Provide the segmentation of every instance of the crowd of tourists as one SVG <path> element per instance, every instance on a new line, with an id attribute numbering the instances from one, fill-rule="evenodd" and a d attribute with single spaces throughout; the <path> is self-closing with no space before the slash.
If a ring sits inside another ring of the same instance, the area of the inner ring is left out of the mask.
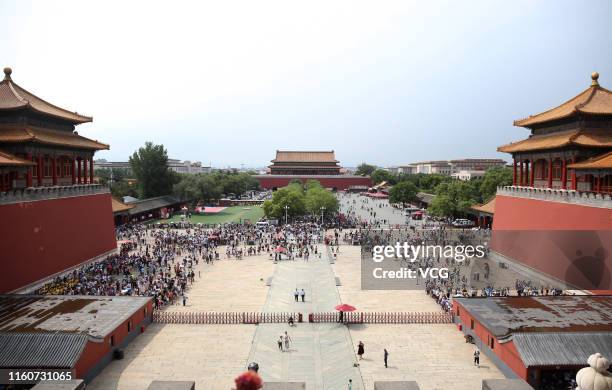
<path id="1" fill-rule="evenodd" d="M 116 233 L 120 248 L 117 254 L 111 255 L 102 260 L 79 267 L 69 273 L 59 277 L 39 288 L 36 294 L 121 296 L 153 296 L 155 308 L 174 303 L 179 299 L 186 300 L 186 291 L 196 278 L 195 267 L 201 261 L 210 264 L 222 259 L 229 259 L 239 260 L 246 256 L 260 255 L 266 253 L 278 260 L 303 258 L 307 260 L 311 254 L 318 254 L 316 246 L 322 236 L 318 226 L 310 222 L 298 222 L 279 227 L 273 226 L 264 227 L 246 224 L 232 224 L 219 225 L 214 228 L 195 226 L 185 229 L 160 228 L 156 225 L 133 224 L 120 226 Z"/>

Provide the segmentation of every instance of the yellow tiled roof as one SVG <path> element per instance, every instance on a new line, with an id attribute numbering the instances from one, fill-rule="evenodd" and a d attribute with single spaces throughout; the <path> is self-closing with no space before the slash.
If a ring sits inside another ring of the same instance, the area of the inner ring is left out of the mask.
<path id="1" fill-rule="evenodd" d="M 573 98 L 556 107 L 535 115 L 530 116 L 524 119 L 514 121 L 514 126 L 528 127 L 568 117 L 580 113 L 594 115 L 612 115 L 612 92 L 600 86 L 598 82 L 598 73 L 593 73 L 591 86 Z"/>
<path id="2" fill-rule="evenodd" d="M 21 108 L 29 108 L 40 113 L 66 120 L 74 124 L 79 124 L 93 121 L 91 117 L 85 116 L 67 110 L 54 105 L 38 97 L 24 89 L 12 81 L 11 75 L 12 71 L 10 68 L 4 68 L 5 78 L 0 83 L 0 111 L 7 110 L 13 110 Z"/>
<path id="3" fill-rule="evenodd" d="M 72 132 L 56 130 L 45 129 L 33 127 L 0 127 L 0 142 L 12 143 L 19 142 L 36 142 L 44 144 L 56 145 L 60 145 L 83 149 L 98 150 L 109 149 L 109 145 L 84 137 Z"/>
<path id="4" fill-rule="evenodd" d="M 338 162 L 335 158 L 334 151 L 281 151 L 277 150 L 276 157 L 272 162 Z"/>
<path id="5" fill-rule="evenodd" d="M 6 152 L 0 151 L 0 166 L 32 166 L 36 165 L 34 162 L 23 159 L 12 154 Z"/>
<path id="6" fill-rule="evenodd" d="M 527 139 L 497 147 L 497 151 L 509 153 L 554 149 L 566 146 L 571 144 L 588 147 L 612 147 L 612 134 L 609 130 L 595 129 L 579 129 L 543 135 L 534 135 Z"/>
<path id="7" fill-rule="evenodd" d="M 608 153 L 598 156 L 592 158 L 581 162 L 570 164 L 569 163 L 568 168 L 577 169 L 612 169 L 612 151 L 608 152 Z"/>
<path id="8" fill-rule="evenodd" d="M 496 197 L 494 197 L 486 203 L 477 205 L 471 206 L 471 209 L 482 212 L 490 214 L 494 214 L 495 210 L 495 203 Z"/>

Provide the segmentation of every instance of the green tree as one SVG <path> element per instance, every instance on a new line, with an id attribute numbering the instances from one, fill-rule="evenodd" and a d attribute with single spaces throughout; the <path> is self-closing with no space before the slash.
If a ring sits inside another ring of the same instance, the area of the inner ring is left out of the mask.
<path id="1" fill-rule="evenodd" d="M 331 213 L 334 214 L 338 209 L 339 205 L 336 196 L 331 192 L 321 187 L 313 186 L 306 191 L 305 200 L 306 210 L 313 215 L 320 215 L 322 206 L 324 209 L 325 214 Z"/>
<path id="2" fill-rule="evenodd" d="M 356 175 L 367 176 L 371 175 L 376 169 L 375 165 L 370 165 L 365 163 L 358 165 L 355 173 Z"/>
<path id="3" fill-rule="evenodd" d="M 392 187 L 389 192 L 389 201 L 392 203 L 408 203 L 414 201 L 416 197 L 418 190 L 415 184 L 409 181 L 402 181 Z"/>
<path id="4" fill-rule="evenodd" d="M 378 184 L 384 181 L 388 182 L 388 183 L 392 180 L 393 176 L 390 172 L 381 169 L 377 169 L 370 175 L 372 180 L 373 184 Z"/>
<path id="5" fill-rule="evenodd" d="M 485 202 L 495 195 L 498 186 L 506 186 L 512 184 L 512 169 L 507 167 L 494 167 L 487 170 L 480 184 L 481 201 Z"/>
<path id="6" fill-rule="evenodd" d="M 111 188 L 111 194 L 116 198 L 121 200 L 125 196 L 138 197 L 137 189 L 135 187 L 124 181 L 120 181 L 113 184 Z"/>
<path id="7" fill-rule="evenodd" d="M 275 218 L 281 220 L 285 219 L 285 212 L 287 212 L 288 217 L 292 218 L 304 215 L 306 210 L 305 201 L 305 196 L 303 191 L 298 191 L 294 188 L 287 186 L 275 191 L 271 200 L 266 200 L 263 205 L 263 209 L 267 218 Z M 287 205 L 287 210 L 284 209 Z"/>
<path id="8" fill-rule="evenodd" d="M 450 217 L 458 217 L 465 216 L 471 205 L 478 202 L 480 196 L 478 188 L 473 183 L 456 180 L 441 183 L 436 187 L 435 192 L 436 196 L 428 209 L 431 215 Z"/>
<path id="9" fill-rule="evenodd" d="M 168 167 L 168 159 L 167 152 L 163 145 L 155 145 L 151 142 L 146 142 L 144 146 L 134 153 L 129 160 L 132 171 L 138 181 L 139 193 L 142 198 L 147 198 L 170 194 L 173 186 L 179 179 Z"/>

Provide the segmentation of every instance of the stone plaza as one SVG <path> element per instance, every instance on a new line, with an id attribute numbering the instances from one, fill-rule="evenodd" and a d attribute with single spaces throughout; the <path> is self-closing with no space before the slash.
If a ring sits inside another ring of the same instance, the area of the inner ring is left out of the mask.
<path id="1" fill-rule="evenodd" d="M 308 314 L 318 312 L 333 312 L 336 305 L 347 302 L 363 312 L 442 312 L 435 301 L 423 291 L 361 291 L 360 286 L 360 247 L 341 245 L 334 262 L 323 245 L 319 245 L 318 254 L 307 261 L 300 259 L 274 262 L 267 254 L 246 257 L 240 260 L 222 258 L 211 265 L 201 261 L 195 268 L 195 282 L 189 287 L 186 306 L 179 302 L 163 309 L 172 312 L 287 312 L 302 313 L 304 322 L 292 327 L 286 324 L 232 325 L 152 324 L 125 349 L 125 359 L 112 361 L 87 388 L 95 389 L 146 389 L 152 380 L 195 380 L 197 389 L 229 389 L 233 387 L 233 379 L 252 361 L 258 362 L 263 380 L 269 382 L 306 382 L 306 389 L 346 389 L 350 378 L 354 389 L 373 389 L 374 381 L 395 380 L 415 380 L 423 390 L 477 389 L 485 378 L 503 378 L 501 372 L 482 354 L 480 367 L 473 366 L 472 359 L 475 345 L 465 343 L 462 333 L 452 324 L 366 324 L 308 323 Z M 292 340 L 288 351 L 280 351 L 276 342 L 287 331 Z M 305 302 L 295 302 L 293 294 L 296 288 L 306 291 Z M 358 341 L 365 343 L 364 360 L 358 360 L 356 353 Z M 383 348 L 389 351 L 389 367 L 385 368 L 383 362 Z"/>

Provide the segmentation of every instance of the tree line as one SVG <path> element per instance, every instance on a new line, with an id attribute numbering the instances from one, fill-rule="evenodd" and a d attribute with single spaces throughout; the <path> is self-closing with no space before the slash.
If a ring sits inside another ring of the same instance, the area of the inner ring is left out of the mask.
<path id="1" fill-rule="evenodd" d="M 429 213 L 434 216 L 458 218 L 466 216 L 472 205 L 489 201 L 495 194 L 498 186 L 511 185 L 512 181 L 512 169 L 507 167 L 495 167 L 488 169 L 482 177 L 477 177 L 467 181 L 462 181 L 448 176 L 436 174 L 394 174 L 382 169 L 378 169 L 372 165 L 363 163 L 357 167 L 357 174 L 369 174 L 374 184 L 385 182 L 392 186 L 389 192 L 389 200 L 393 203 L 407 203 L 414 202 L 419 192 L 430 193 L 436 195 L 428 209 Z"/>
<path id="2" fill-rule="evenodd" d="M 167 151 L 163 145 L 156 145 L 151 142 L 146 142 L 144 146 L 135 151 L 129 159 L 130 169 L 97 169 L 95 173 L 100 183 L 104 185 L 109 184 L 112 175 L 111 191 L 114 197 L 132 196 L 144 199 L 154 197 L 173 194 L 187 200 L 210 202 L 216 201 L 222 197 L 229 195 L 240 196 L 249 191 L 259 189 L 259 183 L 251 174 L 242 172 L 229 171 L 195 174 L 181 174 L 173 171 L 169 168 Z"/>
<path id="3" fill-rule="evenodd" d="M 319 181 L 315 180 L 309 180 L 304 185 L 298 180 L 292 182 L 287 186 L 279 189 L 273 193 L 272 199 L 266 200 L 263 205 L 264 214 L 268 218 L 272 218 L 281 220 L 286 217 L 291 219 L 309 214 L 314 216 L 329 215 L 333 215 L 338 211 L 339 205 L 337 198 L 332 192 L 322 187 Z"/>

